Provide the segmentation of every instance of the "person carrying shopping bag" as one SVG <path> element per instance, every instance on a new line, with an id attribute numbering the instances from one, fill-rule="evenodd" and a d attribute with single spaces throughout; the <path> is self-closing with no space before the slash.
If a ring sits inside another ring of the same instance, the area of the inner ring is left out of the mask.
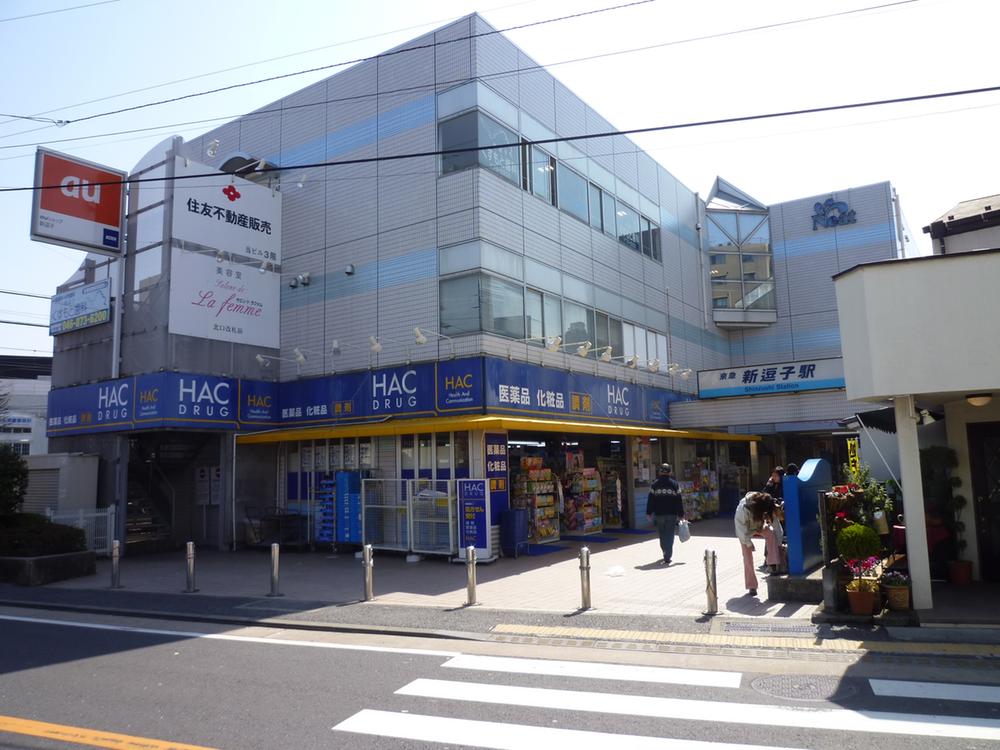
<path id="1" fill-rule="evenodd" d="M 662 463 L 658 469 L 657 478 L 650 487 L 647 503 L 646 513 L 649 520 L 653 521 L 659 533 L 659 540 L 665 566 L 671 563 L 675 531 L 679 521 L 684 519 L 683 503 L 679 485 L 672 475 L 672 467 L 667 463 Z"/>
<path id="2" fill-rule="evenodd" d="M 784 533 L 780 522 L 774 514 L 774 500 L 765 492 L 750 492 L 745 495 L 738 505 L 734 517 L 735 530 L 742 549 L 745 584 L 749 596 L 757 596 L 758 581 L 753 564 L 753 555 L 754 551 L 753 536 L 762 537 L 765 541 L 766 559 L 773 573 L 780 563 L 780 546 Z"/>

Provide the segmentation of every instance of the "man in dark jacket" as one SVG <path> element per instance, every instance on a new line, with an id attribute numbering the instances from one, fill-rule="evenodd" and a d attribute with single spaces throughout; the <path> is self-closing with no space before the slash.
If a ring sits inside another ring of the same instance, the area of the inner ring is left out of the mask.
<path id="1" fill-rule="evenodd" d="M 668 566 L 671 562 L 675 531 L 679 520 L 683 519 L 684 513 L 681 493 L 677 481 L 673 478 L 671 465 L 664 463 L 659 466 L 657 478 L 651 486 L 648 496 L 646 513 L 648 518 L 653 521 L 659 533 L 660 546 L 663 554 L 663 563 Z"/>

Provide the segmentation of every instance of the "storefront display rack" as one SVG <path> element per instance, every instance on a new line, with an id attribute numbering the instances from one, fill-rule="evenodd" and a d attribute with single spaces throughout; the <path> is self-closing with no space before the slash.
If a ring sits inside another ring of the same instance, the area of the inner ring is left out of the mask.
<path id="1" fill-rule="evenodd" d="M 712 468 L 710 458 L 700 458 L 693 461 L 682 462 L 679 483 L 683 498 L 685 517 L 689 520 L 696 520 L 717 515 L 719 511 L 719 500 L 718 477 Z"/>
<path id="2" fill-rule="evenodd" d="M 541 457 L 521 457 L 520 472 L 515 479 L 513 504 L 515 508 L 525 508 L 528 512 L 528 533 L 530 541 L 534 543 L 546 543 L 559 541 L 559 525 L 558 508 L 556 502 L 556 481 L 551 469 L 545 466 Z"/>
<path id="3" fill-rule="evenodd" d="M 596 468 L 587 467 L 578 469 L 567 475 L 565 483 L 565 496 L 562 517 L 562 529 L 573 534 L 589 534 L 601 532 L 603 526 L 603 518 L 601 510 L 601 498 L 603 490 L 601 476 Z"/>
<path id="4" fill-rule="evenodd" d="M 623 528 L 623 515 L 622 492 L 624 488 L 621 480 L 625 474 L 624 464 L 618 460 L 601 457 L 598 460 L 598 471 L 602 478 L 602 508 L 604 528 Z"/>

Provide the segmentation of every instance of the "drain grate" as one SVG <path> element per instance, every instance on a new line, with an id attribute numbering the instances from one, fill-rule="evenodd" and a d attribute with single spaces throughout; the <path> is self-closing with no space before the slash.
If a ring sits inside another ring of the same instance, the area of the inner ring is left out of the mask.
<path id="1" fill-rule="evenodd" d="M 808 623 L 765 622 L 741 620 L 729 620 L 719 623 L 718 634 L 746 636 L 759 636 L 811 638 L 818 636 L 818 627 Z M 712 632 L 717 632 L 715 627 Z"/>
<path id="2" fill-rule="evenodd" d="M 857 687 L 841 678 L 815 675 L 770 675 L 757 678 L 751 682 L 751 687 L 759 693 L 778 698 L 803 701 L 821 701 L 840 700 L 857 694 Z"/>

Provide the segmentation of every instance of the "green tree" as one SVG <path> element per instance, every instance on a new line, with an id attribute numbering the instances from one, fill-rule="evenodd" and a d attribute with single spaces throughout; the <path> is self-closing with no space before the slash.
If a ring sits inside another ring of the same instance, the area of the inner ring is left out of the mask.
<path id="1" fill-rule="evenodd" d="M 0 514 L 11 514 L 17 512 L 23 500 L 28 484 L 29 477 L 27 463 L 15 450 L 13 446 L 8 444 L 0 444 Z"/>

